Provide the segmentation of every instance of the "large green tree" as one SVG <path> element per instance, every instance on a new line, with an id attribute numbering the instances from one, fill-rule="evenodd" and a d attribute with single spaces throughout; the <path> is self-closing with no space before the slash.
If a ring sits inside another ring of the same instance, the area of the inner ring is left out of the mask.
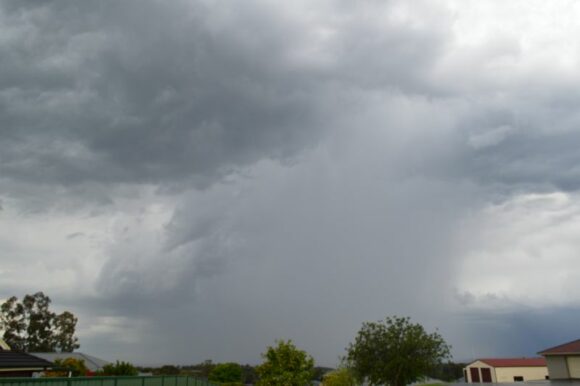
<path id="1" fill-rule="evenodd" d="M 78 339 L 75 335 L 75 330 L 78 319 L 71 313 L 67 311 L 57 314 L 51 311 L 49 307 L 51 302 L 50 298 L 40 291 L 32 295 L 26 295 L 21 302 L 14 296 L 10 298 L 0 305 L 0 330 L 4 331 L 3 338 L 13 350 L 31 352 L 70 352 L 79 347 Z"/>
<path id="2" fill-rule="evenodd" d="M 240 365 L 236 363 L 222 363 L 215 366 L 209 375 L 209 381 L 220 383 L 242 383 L 242 369 Z"/>
<path id="3" fill-rule="evenodd" d="M 268 347 L 267 352 L 262 354 L 264 361 L 261 365 L 256 368 L 259 379 L 257 383 L 258 386 L 302 386 L 309 385 L 314 373 L 314 361 L 312 357 L 304 351 L 297 349 L 290 340 L 286 341 L 282 340 L 277 342 L 276 347 Z"/>
<path id="4" fill-rule="evenodd" d="M 354 342 L 349 345 L 346 359 L 348 364 L 359 378 L 366 381 L 371 385 L 405 386 L 418 380 L 425 376 L 444 360 L 450 358 L 450 348 L 438 332 L 427 333 L 422 325 L 412 323 L 408 317 L 387 317 L 384 321 L 374 322 L 364 322 Z"/>

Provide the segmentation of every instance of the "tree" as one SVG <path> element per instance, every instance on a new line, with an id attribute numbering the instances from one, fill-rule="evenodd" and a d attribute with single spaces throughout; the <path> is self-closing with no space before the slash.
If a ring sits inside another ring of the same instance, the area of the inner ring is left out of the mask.
<path id="1" fill-rule="evenodd" d="M 358 383 L 354 375 L 350 369 L 344 367 L 327 373 L 323 377 L 323 386 L 357 386 Z"/>
<path id="2" fill-rule="evenodd" d="M 155 375 L 178 375 L 182 372 L 181 371 L 178 366 L 172 365 L 163 365 L 163 366 L 159 368 L 154 370 Z"/>
<path id="3" fill-rule="evenodd" d="M 256 370 L 259 377 L 257 384 L 259 386 L 304 386 L 310 384 L 313 375 L 314 361 L 312 357 L 304 351 L 297 349 L 290 340 L 286 341 L 281 340 L 276 342 L 276 347 L 268 347 L 267 352 L 262 354 L 264 361 Z"/>
<path id="4" fill-rule="evenodd" d="M 245 384 L 255 384 L 257 380 L 257 376 L 255 367 L 248 364 L 242 366 L 242 383 Z"/>
<path id="5" fill-rule="evenodd" d="M 242 369 L 240 365 L 236 363 L 222 363 L 215 366 L 209 375 L 209 381 L 219 383 L 241 383 L 242 379 Z"/>
<path id="6" fill-rule="evenodd" d="M 457 363 L 449 361 L 449 362 L 438 365 L 435 369 L 427 374 L 428 377 L 437 379 L 442 381 L 449 382 L 454 382 L 463 378 L 464 374 L 463 370 L 467 365 L 467 363 Z"/>
<path id="7" fill-rule="evenodd" d="M 24 306 L 20 303 L 16 297 L 12 296 L 0 306 L 0 329 L 4 330 L 3 340 L 14 350 L 19 351 L 24 351 L 26 341 L 25 336 L 27 325 L 24 314 Z"/>
<path id="8" fill-rule="evenodd" d="M 85 376 L 89 371 L 85 364 L 84 360 L 74 358 L 70 357 L 72 358 L 58 359 L 54 360 L 53 362 L 59 370 L 49 371 L 45 373 L 45 376 L 50 377 L 67 377 L 70 372 L 73 377 Z"/>
<path id="9" fill-rule="evenodd" d="M 76 326 L 78 319 L 73 314 L 68 311 L 65 311 L 55 317 L 54 322 L 55 330 L 53 338 L 57 349 L 63 352 L 71 352 L 80 347 L 78 343 L 78 338 L 74 335 Z"/>
<path id="10" fill-rule="evenodd" d="M 115 364 L 108 364 L 103 366 L 102 375 L 111 376 L 134 376 L 138 375 L 138 371 L 136 367 L 131 364 L 132 363 L 117 360 Z"/>
<path id="11" fill-rule="evenodd" d="M 365 322 L 357 335 L 354 343 L 348 344 L 346 361 L 360 380 L 367 380 L 371 385 L 386 384 L 393 386 L 405 386 L 418 380 L 430 372 L 445 359 L 450 358 L 450 348 L 438 332 L 428 334 L 421 325 L 411 323 L 408 317 L 387 317 L 383 322 Z"/>
<path id="12" fill-rule="evenodd" d="M 70 352 L 79 347 L 78 339 L 74 334 L 78 319 L 71 313 L 66 311 L 58 315 L 50 311 L 49 307 L 51 302 L 50 298 L 40 291 L 32 295 L 26 295 L 20 303 L 14 296 L 5 301 L 0 307 L 0 329 L 4 331 L 3 338 L 14 351 L 42 352 Z"/>

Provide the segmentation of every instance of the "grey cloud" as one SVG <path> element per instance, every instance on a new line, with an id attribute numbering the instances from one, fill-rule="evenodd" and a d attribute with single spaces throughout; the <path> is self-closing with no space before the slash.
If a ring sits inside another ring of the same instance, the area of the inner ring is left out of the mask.
<path id="1" fill-rule="evenodd" d="M 538 351 L 579 338 L 574 323 L 580 311 L 576 308 L 556 307 L 548 307 L 539 309 L 521 308 L 499 311 L 494 310 L 484 311 L 473 311 L 469 314 L 457 314 L 450 316 L 454 319 L 461 321 L 464 341 L 459 343 L 459 352 L 455 359 L 464 360 L 493 356 L 516 357 L 528 357 L 537 356 Z"/>
<path id="2" fill-rule="evenodd" d="M 576 92 L 568 84 L 574 76 L 553 74 L 532 82 L 533 71 L 514 80 L 485 68 L 497 58 L 526 58 L 518 41 L 497 39 L 457 54 L 454 49 L 453 13 L 436 2 L 333 1 L 306 7 L 247 1 L 242 3 L 182 1 L 64 2 L 7 1 L 0 4 L 3 37 L 0 53 L 0 195 L 31 217 L 40 211 L 64 213 L 73 218 L 67 245 L 81 240 L 73 234 L 103 231 L 105 241 L 95 242 L 92 278 L 82 296 L 57 286 L 62 304 L 78 309 L 86 325 L 84 346 L 108 353 L 124 353 L 141 362 L 152 361 L 144 348 L 158 348 L 164 360 L 203 359 L 257 361 L 259 352 L 277 337 L 293 338 L 325 364 L 333 365 L 363 320 L 376 320 L 390 314 L 408 314 L 431 328 L 442 327 L 461 356 L 468 356 L 470 343 L 483 345 L 494 355 L 493 337 L 506 338 L 501 352 L 527 351 L 524 335 L 546 336 L 543 322 L 534 326 L 532 310 L 519 319 L 513 315 L 489 315 L 473 309 L 467 292 L 459 302 L 453 288 L 458 266 L 470 246 L 457 246 L 455 237 L 464 219 L 498 197 L 516 192 L 578 188 Z M 14 255 L 56 263 L 58 258 L 14 243 Z M 507 339 L 517 324 L 529 325 L 517 339 Z M 140 211 L 160 202 L 162 217 Z M 82 229 L 88 219 L 101 216 L 107 221 Z M 117 342 L 130 329 L 139 340 Z M 575 314 L 575 310 L 555 310 L 556 315 Z M 17 288 L 5 285 L 0 290 L 11 292 Z"/>
<path id="3" fill-rule="evenodd" d="M 75 239 L 76 238 L 83 237 L 86 235 L 82 232 L 75 232 L 66 236 L 67 240 Z"/>
<path id="4" fill-rule="evenodd" d="M 580 139 L 580 133 L 574 131 L 555 134 L 542 133 L 530 128 L 520 127 L 493 145 L 474 149 L 466 154 L 463 166 L 464 173 L 484 184 L 496 184 L 504 186 L 508 191 L 518 190 L 523 191 L 577 191 L 580 187 L 580 170 L 577 166 L 580 162 L 580 156 L 576 150 L 576 145 Z"/>
<path id="5" fill-rule="evenodd" d="M 184 179 L 202 188 L 236 169 L 265 157 L 281 159 L 291 157 L 316 142 L 322 132 L 332 127 L 343 110 L 353 103 L 349 88 L 389 88 L 421 83 L 421 71 L 426 71 L 440 50 L 444 34 L 429 29 L 415 30 L 400 22 L 381 29 L 379 23 L 365 23 L 345 13 L 342 22 L 321 19 L 335 35 L 329 42 L 311 43 L 316 31 L 272 8 L 251 3 L 209 5 L 196 2 L 178 2 L 169 6 L 157 2 L 89 3 L 71 5 L 67 2 L 56 1 L 42 4 L 8 2 L 2 8 L 2 17 L 10 22 L 3 29 L 12 38 L 2 47 L 1 100 L 3 148 L 0 153 L 3 179 L 72 186 L 88 182 L 109 183 L 159 183 L 179 185 Z M 319 65 L 301 62 L 300 50 L 309 45 L 322 51 L 312 55 L 328 56 L 328 65 Z M 401 66 L 410 61 L 414 66 Z"/>

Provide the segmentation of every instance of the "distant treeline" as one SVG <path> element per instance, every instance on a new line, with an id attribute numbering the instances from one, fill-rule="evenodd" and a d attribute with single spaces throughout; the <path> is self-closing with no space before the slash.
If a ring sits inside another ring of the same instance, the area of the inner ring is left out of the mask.
<path id="1" fill-rule="evenodd" d="M 211 360 L 207 360 L 197 364 L 179 366 L 177 365 L 165 365 L 158 367 L 138 367 L 138 370 L 144 373 L 150 373 L 154 375 L 186 375 L 195 376 L 201 378 L 208 379 L 212 371 L 218 363 L 215 363 Z M 437 366 L 432 372 L 428 374 L 429 377 L 447 382 L 451 382 L 463 378 L 463 369 L 466 363 L 460 363 L 448 362 Z M 242 383 L 247 384 L 255 384 L 258 378 L 256 373 L 255 366 L 247 364 L 240 364 L 242 371 Z M 319 366 L 314 368 L 314 373 L 313 380 L 322 381 L 323 375 L 336 369 L 324 367 Z"/>
<path id="2" fill-rule="evenodd" d="M 143 373 L 150 373 L 154 375 L 188 375 L 206 379 L 208 379 L 212 370 L 219 364 L 214 362 L 211 360 L 207 360 L 198 364 L 186 365 L 165 365 L 157 367 L 138 367 L 138 370 Z M 242 384 L 255 384 L 258 378 L 256 371 L 256 367 L 248 364 L 240 364 L 242 371 Z M 314 367 L 314 373 L 313 380 L 321 381 L 324 375 L 324 374 L 335 369 L 327 367 Z"/>

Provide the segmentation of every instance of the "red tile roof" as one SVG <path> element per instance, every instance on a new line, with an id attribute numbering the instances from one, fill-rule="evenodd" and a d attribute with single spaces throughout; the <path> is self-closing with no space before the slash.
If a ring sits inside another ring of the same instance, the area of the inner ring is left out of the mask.
<path id="1" fill-rule="evenodd" d="M 580 339 L 573 341 L 567 343 L 550 348 L 544 350 L 538 353 L 541 355 L 556 355 L 569 354 L 573 353 L 576 354 L 580 353 Z"/>
<path id="2" fill-rule="evenodd" d="M 537 367 L 546 366 L 546 360 L 543 358 L 486 358 L 484 359 L 479 359 L 480 361 L 485 363 L 493 367 Z"/>

